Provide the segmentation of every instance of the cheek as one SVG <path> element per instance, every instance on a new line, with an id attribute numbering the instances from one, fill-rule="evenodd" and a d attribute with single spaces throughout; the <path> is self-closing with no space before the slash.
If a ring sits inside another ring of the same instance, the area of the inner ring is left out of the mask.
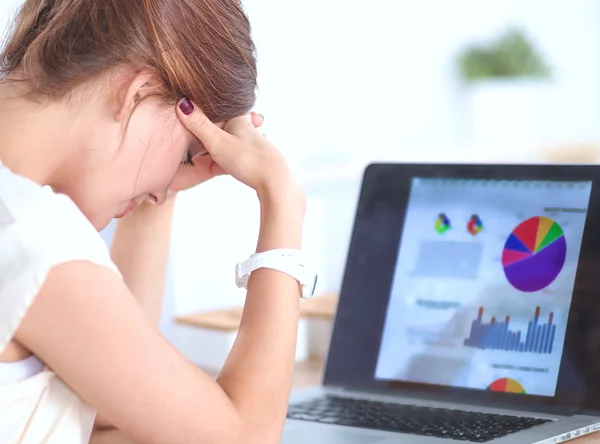
<path id="1" fill-rule="evenodd" d="M 181 163 L 181 157 L 172 152 L 169 146 L 160 146 L 154 151 L 156 154 L 152 159 L 148 159 L 144 170 L 144 174 L 146 177 L 146 186 L 151 188 L 152 191 L 157 191 L 168 187 L 172 181 Z"/>

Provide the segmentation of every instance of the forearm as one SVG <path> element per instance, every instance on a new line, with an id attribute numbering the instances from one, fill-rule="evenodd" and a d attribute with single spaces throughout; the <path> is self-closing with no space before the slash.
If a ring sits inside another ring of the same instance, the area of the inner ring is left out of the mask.
<path id="1" fill-rule="evenodd" d="M 283 273 L 268 269 L 259 269 L 251 274 L 240 330 L 233 349 L 218 379 L 219 383 L 227 393 L 236 407 L 245 424 L 249 427 L 249 436 L 260 436 L 261 442 L 278 442 L 285 418 L 293 374 L 299 309 L 300 286 L 297 280 Z M 261 210 L 261 225 L 257 252 L 279 248 L 300 249 L 304 211 L 304 197 L 295 195 L 283 203 L 263 203 Z"/>
<path id="2" fill-rule="evenodd" d="M 125 282 L 138 302 L 145 315 L 152 325 L 158 326 L 165 288 L 166 274 L 170 243 L 174 205 L 174 198 L 159 206 L 152 205 L 145 203 L 118 221 L 111 248 L 111 256 L 124 278 Z"/>
<path id="3" fill-rule="evenodd" d="M 174 207 L 174 199 L 170 199 L 161 206 L 143 204 L 118 221 L 111 246 L 111 258 L 123 276 L 125 282 L 151 325 L 158 327 L 162 307 L 165 285 Z M 110 423 L 103 419 L 100 411 L 95 420 L 96 427 L 90 444 L 132 444 L 119 430 L 112 428 Z"/>

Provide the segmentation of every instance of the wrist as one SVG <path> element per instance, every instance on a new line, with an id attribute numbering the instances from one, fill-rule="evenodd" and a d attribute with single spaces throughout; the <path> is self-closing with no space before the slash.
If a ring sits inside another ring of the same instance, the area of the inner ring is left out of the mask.
<path id="1" fill-rule="evenodd" d="M 306 196 L 304 190 L 297 184 L 290 180 L 257 192 L 257 194 L 263 214 L 282 211 L 288 213 L 299 216 L 303 218 L 306 210 Z"/>
<path id="2" fill-rule="evenodd" d="M 265 197 L 261 201 L 261 218 L 258 242 L 257 247 L 257 252 L 281 248 L 299 249 L 301 246 L 305 208 L 305 202 L 304 193 L 289 192 L 289 194 L 279 193 Z"/>

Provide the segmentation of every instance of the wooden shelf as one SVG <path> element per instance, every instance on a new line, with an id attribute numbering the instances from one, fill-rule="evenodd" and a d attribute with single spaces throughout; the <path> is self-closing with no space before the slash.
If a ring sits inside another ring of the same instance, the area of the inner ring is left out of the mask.
<path id="1" fill-rule="evenodd" d="M 298 362 L 295 366 L 292 387 L 294 389 L 302 389 L 317 386 L 321 384 L 324 370 L 324 362 L 322 359 L 314 358 L 302 362 Z M 213 378 L 217 377 L 219 373 L 218 370 L 207 368 L 202 368 L 203 371 Z"/>
<path id="2" fill-rule="evenodd" d="M 333 321 L 337 309 L 338 297 L 337 293 L 330 293 L 310 299 L 300 301 L 300 318 L 317 318 L 331 320 Z"/>
<path id="3" fill-rule="evenodd" d="M 174 321 L 179 324 L 206 329 L 229 332 L 238 331 L 241 320 L 243 308 L 237 308 L 177 317 Z M 327 294 L 307 300 L 300 300 L 300 318 L 305 319 L 320 319 L 333 320 L 337 307 L 337 303 L 338 299 L 337 294 Z"/>

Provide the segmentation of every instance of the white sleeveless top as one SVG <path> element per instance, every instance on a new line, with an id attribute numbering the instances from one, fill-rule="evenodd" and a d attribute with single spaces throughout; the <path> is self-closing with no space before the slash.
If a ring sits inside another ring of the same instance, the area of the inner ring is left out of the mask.
<path id="1" fill-rule="evenodd" d="M 78 208 L 67 196 L 54 193 L 49 187 L 42 187 L 35 183 L 13 173 L 0 162 L 0 354 L 4 351 L 43 284 L 50 269 L 57 265 L 76 260 L 86 260 L 118 271 L 110 258 L 108 248 L 95 229 Z M 35 357 L 31 356 L 23 361 L 12 363 L 0 363 L 0 444 L 80 444 L 89 442 L 96 412 L 73 392 L 62 380 Z"/>

